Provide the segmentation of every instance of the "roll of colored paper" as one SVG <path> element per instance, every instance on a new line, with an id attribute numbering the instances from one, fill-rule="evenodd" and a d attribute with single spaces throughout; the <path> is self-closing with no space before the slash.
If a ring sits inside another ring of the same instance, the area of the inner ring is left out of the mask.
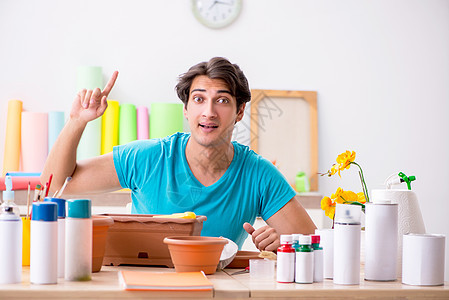
<path id="1" fill-rule="evenodd" d="M 103 85 L 102 68 L 98 66 L 79 66 L 77 69 L 77 77 L 76 87 L 77 91 L 84 89 L 91 90 L 98 88 L 102 89 Z"/>
<path id="2" fill-rule="evenodd" d="M 2 175 L 4 176 L 6 172 L 13 171 L 19 171 L 20 161 L 21 135 L 21 121 L 22 107 L 23 103 L 19 100 L 10 100 L 8 103 L 8 109 L 6 121 L 6 132 L 4 144 L 4 151 L 3 168 Z"/>
<path id="3" fill-rule="evenodd" d="M 64 116 L 64 112 L 58 111 L 52 111 L 48 113 L 48 151 L 50 151 L 52 147 L 63 127 L 65 122 Z"/>
<path id="4" fill-rule="evenodd" d="M 140 106 L 138 107 L 137 108 L 137 139 L 139 140 L 148 139 L 149 137 L 149 121 L 148 108 L 144 106 Z"/>
<path id="5" fill-rule="evenodd" d="M 101 130 L 102 123 L 101 118 L 98 118 L 88 123 L 84 131 L 77 149 L 77 159 L 79 160 L 99 156 L 101 153 Z M 84 89 L 88 89 L 103 88 L 102 68 L 97 66 L 80 66 L 77 70 L 77 78 L 76 87 L 77 91 Z"/>
<path id="6" fill-rule="evenodd" d="M 119 118 L 119 102 L 112 100 L 108 100 L 108 106 L 102 118 L 102 124 L 101 147 L 101 154 L 105 154 L 111 152 L 114 146 L 118 145 L 118 140 Z"/>
<path id="7" fill-rule="evenodd" d="M 175 133 L 183 131 L 183 103 L 151 103 L 150 120 L 150 138 L 162 138 Z"/>
<path id="8" fill-rule="evenodd" d="M 48 113 L 30 112 L 22 112 L 22 131 L 21 136 L 22 162 L 23 172 L 42 172 L 48 153 Z"/>
<path id="9" fill-rule="evenodd" d="M 119 145 L 122 145 L 137 139 L 137 120 L 136 109 L 135 105 L 127 103 L 125 103 L 120 106 L 119 121 Z"/>

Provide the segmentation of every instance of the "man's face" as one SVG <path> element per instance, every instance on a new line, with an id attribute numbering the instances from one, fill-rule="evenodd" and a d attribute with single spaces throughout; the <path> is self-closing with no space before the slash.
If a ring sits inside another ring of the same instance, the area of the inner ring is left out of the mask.
<path id="1" fill-rule="evenodd" d="M 206 147 L 217 146 L 230 143 L 235 123 L 242 119 L 245 105 L 243 104 L 237 113 L 237 107 L 236 98 L 232 95 L 230 90 L 226 83 L 220 79 L 211 79 L 204 75 L 196 76 L 190 88 L 189 99 L 187 105 L 184 109 L 184 114 L 188 121 L 193 139 L 197 143 Z"/>

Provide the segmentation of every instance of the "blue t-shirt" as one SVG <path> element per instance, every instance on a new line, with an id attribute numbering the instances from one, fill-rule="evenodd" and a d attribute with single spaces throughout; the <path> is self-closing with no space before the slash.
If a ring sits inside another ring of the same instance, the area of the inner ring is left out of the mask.
<path id="1" fill-rule="evenodd" d="M 207 220 L 203 225 L 202 236 L 221 236 L 231 239 L 241 247 L 247 235 L 242 226 L 246 222 L 252 224 L 257 216 L 261 216 L 265 221 L 286 204 L 296 194 L 276 167 L 270 162 L 243 145 L 233 141 L 234 156 L 230 165 L 222 177 L 215 183 L 206 187 L 197 180 L 191 171 L 186 158 L 185 151 L 187 143 L 190 137 L 190 133 L 177 133 L 162 139 L 140 140 L 112 148 L 115 168 L 122 187 L 132 189 L 133 213 L 144 214 L 168 214 L 192 211 L 198 215 L 207 215 Z"/>

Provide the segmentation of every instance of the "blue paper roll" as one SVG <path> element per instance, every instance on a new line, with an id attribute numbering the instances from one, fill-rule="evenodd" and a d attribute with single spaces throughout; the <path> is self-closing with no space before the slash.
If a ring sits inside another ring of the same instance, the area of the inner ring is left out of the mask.
<path id="1" fill-rule="evenodd" d="M 52 147 L 63 127 L 65 122 L 64 116 L 64 112 L 56 111 L 52 111 L 48 113 L 48 149 L 49 153 Z"/>

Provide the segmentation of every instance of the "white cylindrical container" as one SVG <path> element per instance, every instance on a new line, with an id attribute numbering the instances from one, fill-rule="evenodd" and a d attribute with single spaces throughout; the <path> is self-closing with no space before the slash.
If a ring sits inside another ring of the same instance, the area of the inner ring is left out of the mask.
<path id="1" fill-rule="evenodd" d="M 334 251 L 334 229 L 323 229 L 319 230 L 317 229 L 314 233 L 320 236 L 320 242 L 323 249 L 323 277 L 327 279 L 333 279 Z"/>
<path id="2" fill-rule="evenodd" d="M 314 273 L 313 280 L 315 282 L 322 282 L 324 277 L 323 274 L 323 269 L 324 271 L 323 264 L 323 249 L 320 245 L 320 236 L 318 235 L 312 235 L 311 237 L 312 241 L 312 245 L 314 252 L 314 268 L 313 275 Z"/>
<path id="3" fill-rule="evenodd" d="M 1 240 L 0 245 L 0 284 L 21 283 L 22 267 L 22 221 L 18 213 L 14 211 L 14 207 L 8 205 L 7 201 L 1 206 L 0 219 L 0 236 Z M 3 198 L 5 199 L 5 194 Z"/>
<path id="4" fill-rule="evenodd" d="M 426 233 L 425 227 L 417 196 L 413 191 L 401 189 L 373 189 L 371 192 L 371 197 L 377 199 L 387 199 L 394 204 L 398 204 L 398 241 L 397 264 L 397 277 L 402 277 L 402 256 L 403 252 L 402 241 L 402 236 L 409 233 L 422 234 Z"/>
<path id="5" fill-rule="evenodd" d="M 398 237 L 398 204 L 392 204 L 387 201 L 380 203 L 381 199 L 372 198 L 373 203 L 366 203 L 365 210 L 365 280 L 388 281 L 392 281 L 397 279 L 397 259 Z"/>
<path id="6" fill-rule="evenodd" d="M 402 283 L 410 285 L 428 286 L 435 285 L 444 285 L 445 251 L 445 235 L 429 234 L 408 234 L 403 236 L 403 253 L 402 276 Z"/>
<path id="7" fill-rule="evenodd" d="M 292 235 L 280 235 L 280 241 L 281 245 L 277 251 L 277 269 L 276 273 L 278 278 L 276 278 L 277 282 L 285 283 L 289 283 L 294 282 L 295 278 L 295 251 L 291 244 L 292 242 Z"/>
<path id="8" fill-rule="evenodd" d="M 336 209 L 334 231 L 334 275 L 333 282 L 336 284 L 344 284 L 348 285 L 360 283 L 360 249 L 361 225 L 360 220 L 361 206 L 344 204 L 337 204 Z"/>
<path id="9" fill-rule="evenodd" d="M 299 247 L 296 251 L 296 262 L 295 283 L 313 283 L 314 273 L 314 251 L 311 245 L 311 237 L 304 235 L 299 237 Z"/>
<path id="10" fill-rule="evenodd" d="M 33 203 L 30 233 L 30 282 L 36 284 L 57 284 L 58 240 L 57 203 L 48 202 L 38 202 Z"/>
<path id="11" fill-rule="evenodd" d="M 47 201 L 57 203 L 58 207 L 58 236 L 58 278 L 64 278 L 65 274 L 65 228 L 66 206 L 66 199 L 46 197 L 43 201 Z"/>
<path id="12" fill-rule="evenodd" d="M 65 257 L 65 280 L 74 281 L 86 281 L 91 280 L 92 266 L 92 234 L 93 227 L 91 215 L 91 201 L 87 199 L 73 199 L 67 201 L 67 209 L 65 243 L 66 254 Z"/>

